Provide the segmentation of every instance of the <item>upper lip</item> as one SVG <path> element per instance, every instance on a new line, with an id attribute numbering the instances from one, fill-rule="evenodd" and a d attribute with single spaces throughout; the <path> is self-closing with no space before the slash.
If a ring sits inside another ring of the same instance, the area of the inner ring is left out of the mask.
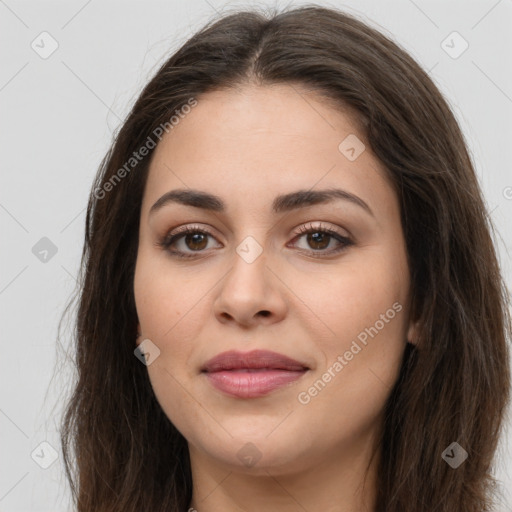
<path id="1" fill-rule="evenodd" d="M 256 369 L 260 368 L 277 369 L 292 371 L 300 371 L 309 369 L 305 364 L 281 354 L 275 352 L 264 350 L 255 350 L 248 352 L 241 352 L 233 350 L 221 353 L 209 360 L 201 367 L 201 372 L 213 372 L 225 370 L 246 369 Z"/>

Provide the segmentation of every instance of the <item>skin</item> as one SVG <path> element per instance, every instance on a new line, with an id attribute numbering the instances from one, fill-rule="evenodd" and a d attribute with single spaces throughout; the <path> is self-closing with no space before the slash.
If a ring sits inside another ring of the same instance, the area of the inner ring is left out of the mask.
<path id="1" fill-rule="evenodd" d="M 197 105 L 159 142 L 152 159 L 142 205 L 134 291 L 141 335 L 136 344 L 147 338 L 159 348 L 161 354 L 147 367 L 154 392 L 164 412 L 188 441 L 194 485 L 191 506 L 200 512 L 278 510 L 282 512 L 313 510 L 349 512 L 375 510 L 375 476 L 383 407 L 396 380 L 407 339 L 413 342 L 415 325 L 409 319 L 410 281 L 397 196 L 349 110 L 343 113 L 314 93 L 291 85 L 263 86 L 247 85 L 236 90 L 218 91 L 199 96 Z M 243 399 L 228 396 L 213 388 L 199 369 L 208 359 L 229 349 L 248 351 L 261 348 L 278 352 L 308 364 L 310 370 L 297 381 L 259 398 Z M 270 208 L 277 194 L 332 187 L 341 188 L 366 201 L 374 215 L 352 202 L 340 200 L 276 214 Z M 167 191 L 191 187 L 220 196 L 228 207 L 222 214 L 172 202 L 149 216 L 150 207 Z M 187 260 L 178 258 L 157 244 L 165 235 L 183 225 L 196 225 L 213 233 L 200 243 L 178 239 L 173 248 L 196 256 Z M 331 369 L 362 331 L 373 325 L 397 302 L 401 308 L 372 339 L 337 373 Z M 354 241 L 340 252 L 327 254 L 341 245 L 333 237 L 322 245 L 296 231 L 302 226 L 317 227 L 319 223 Z M 355 134 L 367 148 L 352 162 L 337 147 L 349 134 Z M 263 252 L 250 264 L 235 251 L 248 235 L 256 239 Z M 297 399 L 331 368 L 330 380 L 307 404 Z M 249 442 L 260 460 L 249 468 L 237 454 Z M 363 491 L 363 478 L 368 465 L 369 469 Z"/>

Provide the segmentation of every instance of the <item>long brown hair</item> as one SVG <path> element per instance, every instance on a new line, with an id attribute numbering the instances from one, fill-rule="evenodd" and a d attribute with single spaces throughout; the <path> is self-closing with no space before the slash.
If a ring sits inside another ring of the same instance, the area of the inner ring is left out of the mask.
<path id="1" fill-rule="evenodd" d="M 257 10 L 230 14 L 209 22 L 160 67 L 138 98 L 102 163 L 88 201 L 75 333 L 77 381 L 67 402 L 61 430 L 65 467 L 77 512 L 184 511 L 188 508 L 193 490 L 187 441 L 169 421 L 155 398 L 145 366 L 134 356 L 137 319 L 133 287 L 141 203 L 153 148 L 137 162 L 129 159 L 150 140 L 157 144 L 162 128 L 170 129 L 172 115 L 209 91 L 252 83 L 263 85 L 277 83 L 303 85 L 341 107 L 354 108 L 372 150 L 385 166 L 398 195 L 412 281 L 413 315 L 419 326 L 416 346 L 407 345 L 399 377 L 386 405 L 378 479 L 378 512 L 480 512 L 489 510 L 493 502 L 492 465 L 510 392 L 507 295 L 495 253 L 492 228 L 462 132 L 441 93 L 420 66 L 394 42 L 355 17 L 333 9 L 310 6 L 269 13 Z M 464 463 L 454 470 L 441 455 L 455 441 L 469 454 Z"/>

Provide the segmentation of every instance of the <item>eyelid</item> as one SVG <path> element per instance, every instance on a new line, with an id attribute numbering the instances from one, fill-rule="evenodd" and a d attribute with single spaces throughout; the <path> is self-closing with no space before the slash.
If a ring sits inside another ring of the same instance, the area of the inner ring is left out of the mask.
<path id="1" fill-rule="evenodd" d="M 329 224 L 331 223 L 326 224 L 322 221 L 311 221 L 301 224 L 300 227 L 296 228 L 296 233 L 302 234 L 312 230 L 325 231 L 334 233 L 341 237 L 346 238 L 352 238 L 351 234 L 347 230 L 335 225 L 334 224 L 332 228 Z M 344 230 L 346 234 L 341 233 L 339 229 Z M 318 222 L 318 224 L 314 224 L 314 222 Z"/>
<path id="2" fill-rule="evenodd" d="M 185 234 L 199 232 L 204 233 L 212 237 L 212 238 L 216 238 L 216 236 L 209 227 L 204 228 L 204 225 L 192 224 L 187 224 L 174 229 L 169 230 L 161 239 L 156 245 L 164 246 L 173 239 L 174 239 L 180 235 Z"/>

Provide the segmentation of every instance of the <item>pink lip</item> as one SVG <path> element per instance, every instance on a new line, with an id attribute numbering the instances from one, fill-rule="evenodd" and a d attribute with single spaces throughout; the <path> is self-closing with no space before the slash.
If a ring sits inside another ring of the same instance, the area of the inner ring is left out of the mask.
<path id="1" fill-rule="evenodd" d="M 281 354 L 264 350 L 255 350 L 247 353 L 232 351 L 222 353 L 209 360 L 201 369 L 213 386 L 224 393 L 241 398 L 253 398 L 262 396 L 274 390 L 298 379 L 310 369 L 304 364 Z"/>

